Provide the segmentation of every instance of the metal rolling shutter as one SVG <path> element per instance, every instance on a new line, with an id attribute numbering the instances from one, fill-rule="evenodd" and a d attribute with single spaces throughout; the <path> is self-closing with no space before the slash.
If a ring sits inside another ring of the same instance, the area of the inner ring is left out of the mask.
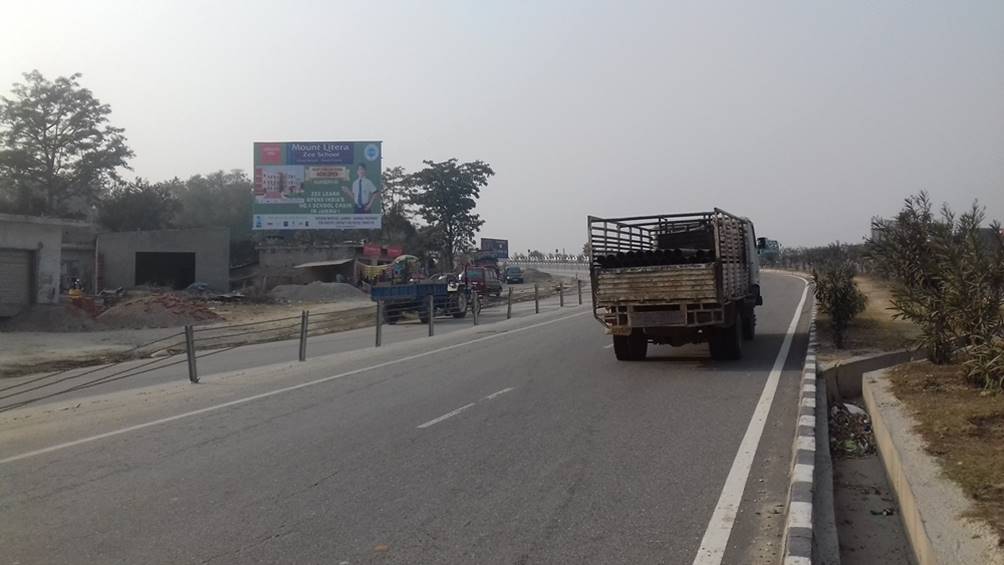
<path id="1" fill-rule="evenodd" d="M 32 259 L 32 251 L 8 249 L 0 249 L 0 316 L 12 316 L 31 303 Z"/>

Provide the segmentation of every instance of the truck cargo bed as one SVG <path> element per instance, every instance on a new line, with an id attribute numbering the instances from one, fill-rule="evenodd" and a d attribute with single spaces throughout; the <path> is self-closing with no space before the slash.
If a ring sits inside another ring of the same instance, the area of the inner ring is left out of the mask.
<path id="1" fill-rule="evenodd" d="M 712 302 L 719 301 L 715 272 L 716 263 L 699 264 L 669 265 L 600 269 L 597 274 L 597 282 L 594 287 L 596 306 L 614 306 L 622 304 L 662 304 Z"/>

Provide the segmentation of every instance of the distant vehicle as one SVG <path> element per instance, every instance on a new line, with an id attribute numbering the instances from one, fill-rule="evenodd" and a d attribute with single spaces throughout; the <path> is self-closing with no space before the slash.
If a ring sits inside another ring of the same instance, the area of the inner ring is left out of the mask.
<path id="1" fill-rule="evenodd" d="M 778 241 L 761 237 L 757 239 L 757 247 L 760 251 L 759 255 L 761 263 L 769 265 L 778 259 L 780 254 L 780 245 Z"/>
<path id="2" fill-rule="evenodd" d="M 521 267 L 517 266 L 510 266 L 505 269 L 504 279 L 507 284 L 521 284 L 525 282 L 524 277 L 524 273 Z"/>
<path id="3" fill-rule="evenodd" d="M 483 296 L 488 295 L 497 297 L 501 295 L 502 289 L 502 285 L 496 269 L 492 267 L 488 267 L 468 266 L 462 273 L 462 279 L 466 286 L 473 292 Z"/>
<path id="4" fill-rule="evenodd" d="M 648 343 L 679 345 L 707 342 L 713 360 L 741 359 L 742 341 L 754 339 L 756 321 L 754 307 L 763 303 L 760 292 L 758 247 L 752 221 L 717 209 L 710 212 L 606 219 L 589 216 L 588 227 L 592 252 L 590 270 L 594 315 L 613 336 L 614 351 L 618 360 L 641 360 L 646 357 Z"/>
<path id="5" fill-rule="evenodd" d="M 390 264 L 378 267 L 370 267 L 374 272 L 374 282 L 370 288 L 371 300 L 384 303 L 384 322 L 395 325 L 407 311 L 417 314 L 422 323 L 427 323 L 430 316 L 451 316 L 455 318 L 464 318 L 471 307 L 469 297 L 470 289 L 456 276 L 448 274 L 440 274 L 427 278 L 420 268 L 416 257 L 401 255 Z M 428 296 L 433 296 L 433 311 L 429 312 Z"/>

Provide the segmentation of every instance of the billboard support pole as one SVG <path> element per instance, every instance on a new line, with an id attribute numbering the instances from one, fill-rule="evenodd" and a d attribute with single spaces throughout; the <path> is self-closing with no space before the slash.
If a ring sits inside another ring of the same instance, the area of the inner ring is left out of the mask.
<path id="1" fill-rule="evenodd" d="M 384 301 L 381 300 L 377 302 L 376 314 L 375 347 L 380 347 L 382 339 L 382 325 L 384 316 L 385 306 Z"/>
<path id="2" fill-rule="evenodd" d="M 512 315 L 512 305 L 513 289 L 511 286 L 508 289 L 507 304 L 507 309 L 506 320 L 511 319 Z"/>
<path id="3" fill-rule="evenodd" d="M 536 315 L 540 313 L 539 300 L 539 288 L 537 282 L 534 285 L 534 295 L 535 311 Z"/>

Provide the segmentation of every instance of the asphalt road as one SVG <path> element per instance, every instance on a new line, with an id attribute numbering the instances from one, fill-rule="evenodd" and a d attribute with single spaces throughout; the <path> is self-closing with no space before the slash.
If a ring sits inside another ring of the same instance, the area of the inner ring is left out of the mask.
<path id="1" fill-rule="evenodd" d="M 0 559 L 10 563 L 693 563 L 793 317 L 800 319 L 724 550 L 724 563 L 777 563 L 808 313 L 795 313 L 805 284 L 791 277 L 764 275 L 765 307 L 758 310 L 759 334 L 740 362 L 711 363 L 705 347 L 651 347 L 648 362 L 618 363 L 589 307 L 572 307 L 377 348 L 369 348 L 188 384 L 164 385 L 26 407 L 0 414 Z"/>

